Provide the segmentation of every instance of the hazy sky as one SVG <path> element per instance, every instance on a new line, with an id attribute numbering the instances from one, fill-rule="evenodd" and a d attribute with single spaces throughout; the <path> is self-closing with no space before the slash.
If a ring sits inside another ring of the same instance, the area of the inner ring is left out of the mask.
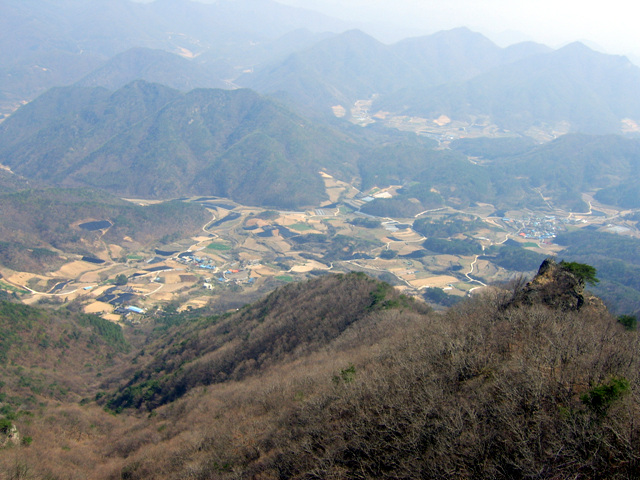
<path id="1" fill-rule="evenodd" d="M 597 46 L 608 53 L 632 54 L 640 58 L 640 4 L 629 0 L 584 0 L 580 1 L 570 0 L 276 0 L 280 3 L 313 9 L 339 18 L 372 22 L 384 22 L 403 29 L 411 36 L 462 26 L 467 26 L 503 43 L 527 38 L 555 47 L 577 40 L 589 41 L 591 46 Z M 520 35 L 500 35 L 509 31 L 520 32 Z"/>

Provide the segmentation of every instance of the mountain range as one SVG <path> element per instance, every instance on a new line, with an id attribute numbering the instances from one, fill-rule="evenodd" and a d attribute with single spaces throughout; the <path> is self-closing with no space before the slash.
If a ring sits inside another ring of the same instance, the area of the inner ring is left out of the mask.
<path id="1" fill-rule="evenodd" d="M 539 53 L 550 51 L 548 47 L 532 43 L 519 44 L 502 50 L 485 37 L 464 27 L 427 36 L 404 40 L 393 45 L 385 45 L 360 30 L 352 30 L 322 41 L 307 49 L 292 54 L 281 62 L 240 78 L 237 82 L 262 92 L 282 96 L 299 105 L 311 105 L 326 111 L 328 106 L 339 104 L 349 106 L 358 99 L 367 99 L 376 94 L 382 97 L 414 85 L 425 87 L 458 82 L 470 79 L 495 67 Z"/>
<path id="2" fill-rule="evenodd" d="M 570 130 L 588 133 L 621 132 L 621 120 L 628 118 L 639 118 L 640 103 L 637 99 L 640 86 L 640 70 L 626 58 L 598 53 L 579 43 L 574 43 L 555 51 L 534 55 L 508 64 L 493 68 L 461 84 L 448 84 L 424 90 L 414 87 L 382 101 L 381 108 L 390 109 L 400 105 L 410 105 L 402 113 L 410 115 L 422 115 L 433 118 L 441 114 L 460 119 L 475 115 L 487 115 L 497 124 L 503 128 L 521 132 L 532 126 L 546 123 L 552 125 L 568 122 Z"/>
<path id="3" fill-rule="evenodd" d="M 138 80 L 113 91 L 100 87 L 62 87 L 53 89 L 26 105 L 0 125 L 0 162 L 28 180 L 54 186 L 99 188 L 121 196 L 164 199 L 198 195 L 213 195 L 231 198 L 243 204 L 292 209 L 318 205 L 328 199 L 319 171 L 323 170 L 364 189 L 394 185 L 406 185 L 395 200 L 380 199 L 365 207 L 366 212 L 383 216 L 406 217 L 440 204 L 463 206 L 484 201 L 502 208 L 513 208 L 540 203 L 540 188 L 556 205 L 570 211 L 588 211 L 581 193 L 603 189 L 598 197 L 620 207 L 634 204 L 633 185 L 639 180 L 640 148 L 638 140 L 614 135 L 570 134 L 541 145 L 524 138 L 464 139 L 451 143 L 451 149 L 440 149 L 435 141 L 387 130 L 377 131 L 352 127 L 345 129 L 304 118 L 284 105 L 249 90 L 194 89 L 186 94 L 165 86 Z M 482 166 L 469 161 L 468 156 L 484 159 Z"/>
<path id="4" fill-rule="evenodd" d="M 556 50 L 530 42 L 500 48 L 481 35 L 464 28 L 459 28 L 425 37 L 404 40 L 393 45 L 384 45 L 360 31 L 350 31 L 323 41 L 310 48 L 293 54 L 278 64 L 263 69 L 237 81 L 260 91 L 277 95 L 299 105 L 312 106 L 329 114 L 331 106 L 340 104 L 348 108 L 357 100 L 374 98 L 372 113 L 382 110 L 388 114 L 420 116 L 432 119 L 445 115 L 453 119 L 469 121 L 472 117 L 487 116 L 501 128 L 523 133 L 533 126 L 544 124 L 555 126 L 567 122 L 570 131 L 590 133 L 621 132 L 622 119 L 640 119 L 640 105 L 635 99 L 640 98 L 640 70 L 626 58 L 599 53 L 578 42 Z"/>
<path id="5" fill-rule="evenodd" d="M 32 99 L 49 88 L 74 83 L 90 73 L 112 57 L 132 48 L 160 49 L 187 57 L 198 57 L 205 62 L 212 63 L 228 60 L 234 65 L 252 65 L 299 45 L 278 39 L 300 29 L 307 29 L 311 38 L 314 32 L 339 31 L 345 28 L 342 23 L 313 12 L 285 6 L 269 0 L 221 1 L 211 5 L 187 0 L 162 0 L 146 4 L 123 0 L 92 0 L 85 2 L 70 0 L 9 0 L 0 4 L 0 90 L 0 112 L 8 113 L 23 101 Z"/>
<path id="6" fill-rule="evenodd" d="M 640 121 L 639 87 L 640 70 L 624 57 L 600 54 L 577 42 L 557 50 L 530 41 L 501 48 L 483 36 L 464 27 L 385 45 L 360 30 L 346 30 L 348 25 L 309 11 L 284 6 L 272 1 L 240 0 L 203 4 L 187 0 L 161 0 L 144 5 L 126 0 L 111 2 L 92 0 L 91 9 L 70 0 L 48 0 L 37 5 L 11 0 L 0 7 L 1 28 L 8 33 L 0 38 L 0 99 L 4 115 L 53 86 L 74 84 L 117 89 L 138 78 L 186 91 L 199 87 L 250 88 L 279 98 L 303 114 L 330 118 L 333 106 L 340 105 L 348 112 L 356 100 L 373 100 L 372 113 L 383 111 L 390 115 L 410 115 L 434 119 L 444 115 L 455 120 L 472 121 L 479 116 L 488 118 L 502 129 L 523 133 L 534 127 L 586 133 L 621 133 L 623 120 Z"/>

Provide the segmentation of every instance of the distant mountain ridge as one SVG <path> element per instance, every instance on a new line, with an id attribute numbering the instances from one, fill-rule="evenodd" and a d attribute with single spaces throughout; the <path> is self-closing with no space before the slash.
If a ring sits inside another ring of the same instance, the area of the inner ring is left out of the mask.
<path id="1" fill-rule="evenodd" d="M 624 57 L 598 53 L 578 42 L 556 50 L 530 42 L 500 48 L 481 35 L 463 27 L 423 37 L 408 39 L 387 47 L 360 31 L 350 31 L 321 42 L 308 49 L 294 54 L 280 63 L 239 79 L 241 83 L 264 93 L 275 94 L 295 104 L 311 106 L 329 115 L 331 106 L 340 104 L 348 108 L 357 100 L 374 98 L 372 113 L 381 110 L 394 114 L 436 118 L 443 114 L 455 119 L 467 120 L 472 116 L 485 115 L 502 128 L 522 132 L 535 125 L 569 123 L 570 130 L 588 133 L 620 133 L 623 118 L 640 119 L 640 69 Z"/>
<path id="2" fill-rule="evenodd" d="M 466 28 L 457 28 L 422 37 L 407 39 L 392 45 L 385 45 L 360 30 L 352 30 L 322 41 L 307 49 L 294 53 L 280 63 L 239 79 L 239 83 L 265 93 L 277 94 L 301 104 L 309 103 L 319 109 L 340 101 L 348 105 L 358 99 L 369 98 L 373 93 L 383 96 L 418 84 L 420 88 L 467 80 L 496 66 L 506 64 L 533 55 L 550 51 L 548 47 L 530 42 L 502 49 L 485 37 Z"/>
<path id="3" fill-rule="evenodd" d="M 142 80 L 154 83 L 159 83 L 178 90 L 187 91 L 197 88 L 230 88 L 221 79 L 226 71 L 231 70 L 230 66 L 222 64 L 209 68 L 175 54 L 160 50 L 137 47 L 128 50 L 111 58 L 103 65 L 74 84 L 86 87 L 102 86 L 110 90 L 116 90 L 135 80 Z"/>
<path id="4" fill-rule="evenodd" d="M 254 51 L 253 63 L 270 54 L 261 46 L 295 30 L 304 29 L 315 32 L 340 31 L 345 28 L 343 23 L 314 12 L 283 5 L 271 0 L 221 0 L 211 5 L 189 0 L 160 0 L 150 3 L 138 3 L 128 0 L 93 0 L 81 2 L 73 0 L 7 0 L 0 4 L 0 87 L 0 111 L 12 109 L 22 101 L 31 99 L 51 87 L 71 84 L 92 72 L 110 58 L 132 48 L 158 49 L 191 56 L 207 53 L 206 61 L 210 63 L 223 59 L 231 60 L 241 54 L 246 56 Z"/>
<path id="5" fill-rule="evenodd" d="M 419 71 L 415 69 L 405 60 L 394 53 L 392 49 L 359 30 L 351 30 L 337 36 L 324 40 L 305 50 L 291 54 L 288 58 L 271 67 L 267 67 L 253 75 L 247 75 L 238 79 L 238 83 L 261 92 L 276 95 L 298 105 L 328 112 L 330 106 L 341 103 L 347 106 L 357 99 L 366 98 L 375 93 L 397 89 L 399 85 L 413 82 L 421 76 Z"/>
<path id="6" fill-rule="evenodd" d="M 551 51 L 549 47 L 532 42 L 519 43 L 502 49 L 480 33 L 474 32 L 465 27 L 461 27 L 450 30 L 441 31 L 431 35 L 406 39 L 396 43 L 390 47 L 402 58 L 424 72 L 428 85 L 434 85 L 467 80 L 492 68 L 503 65 L 534 55 Z"/>
<path id="7" fill-rule="evenodd" d="M 147 5 L 126 0 L 79 2 L 68 0 L 46 0 L 40 3 L 11 0 L 0 6 L 0 28 L 8 34 L 0 38 L 0 114 L 7 115 L 25 100 L 30 100 L 50 87 L 71 84 L 117 89 L 136 79 L 165 84 L 185 92 L 194 88 L 249 88 L 277 97 L 300 113 L 332 119 L 332 107 L 342 105 L 348 117 L 356 100 L 373 100 L 373 110 L 398 115 L 437 118 L 441 116 L 467 121 L 484 115 L 501 128 L 522 133 L 539 126 L 550 131 L 596 133 L 622 133 L 622 119 L 631 119 L 627 126 L 640 123 L 640 69 L 623 57 L 600 54 L 577 42 L 555 51 L 543 45 L 527 42 L 501 48 L 482 35 L 463 27 L 386 45 L 358 30 L 346 30 L 349 25 L 312 12 L 282 5 L 272 0 L 223 0 L 209 5 L 189 0 L 158 0 Z"/>
<path id="8" fill-rule="evenodd" d="M 624 57 L 608 55 L 596 52 L 579 43 L 574 43 L 555 51 L 531 56 L 510 64 L 499 66 L 461 84 L 448 84 L 428 89 L 411 88 L 384 99 L 379 108 L 392 108 L 396 105 L 409 105 L 402 113 L 432 117 L 444 114 L 454 118 L 464 118 L 470 115 L 489 115 L 493 121 L 504 128 L 521 131 L 540 123 L 556 124 L 564 121 L 570 123 L 572 131 L 587 133 L 620 133 L 621 120 L 625 118 L 640 119 L 640 69 Z"/>

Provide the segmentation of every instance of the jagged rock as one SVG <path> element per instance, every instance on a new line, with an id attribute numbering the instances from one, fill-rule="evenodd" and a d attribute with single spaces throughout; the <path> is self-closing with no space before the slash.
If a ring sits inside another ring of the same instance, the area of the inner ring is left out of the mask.
<path id="1" fill-rule="evenodd" d="M 584 293 L 585 284 L 584 280 L 553 260 L 549 258 L 542 263 L 536 276 L 529 282 L 508 301 L 505 307 L 540 304 L 559 310 L 579 310 L 586 304 L 605 309 L 604 304 L 596 297 Z"/>
<path id="2" fill-rule="evenodd" d="M 1 436 L 5 438 L 0 438 L 0 448 L 7 446 L 8 444 L 19 445 L 21 440 L 20 435 L 15 425 L 11 425 L 7 432 Z"/>

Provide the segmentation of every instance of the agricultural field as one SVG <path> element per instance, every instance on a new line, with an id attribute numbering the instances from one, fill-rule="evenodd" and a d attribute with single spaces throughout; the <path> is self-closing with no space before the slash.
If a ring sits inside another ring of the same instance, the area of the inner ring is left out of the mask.
<path id="1" fill-rule="evenodd" d="M 202 227 L 200 234 L 143 249 L 132 249 L 130 245 L 104 244 L 104 250 L 93 257 L 69 256 L 68 261 L 56 271 L 40 274 L 4 270 L 0 287 L 27 303 L 77 303 L 84 312 L 98 314 L 111 321 L 143 322 L 148 314 L 168 303 L 177 304 L 179 310 L 210 305 L 221 308 L 236 308 L 283 284 L 333 272 L 362 271 L 391 283 L 410 295 L 420 297 L 430 288 L 440 289 L 448 295 L 461 298 L 482 290 L 488 284 L 508 281 L 516 275 L 513 266 L 495 255 L 503 244 L 532 255 L 532 266 L 519 269 L 531 273 L 539 258 L 560 253 L 563 247 L 553 243 L 556 234 L 587 228 L 612 228 L 608 222 L 615 211 L 602 215 L 552 215 L 524 210 L 497 214 L 491 204 L 476 205 L 463 212 L 447 207 L 419 214 L 412 218 L 383 218 L 360 214 L 358 207 L 368 195 L 393 196 L 394 190 L 362 192 L 323 173 L 326 188 L 334 202 L 304 211 L 287 212 L 248 207 L 226 200 L 222 203 L 203 198 L 190 200 L 206 205 L 211 217 Z M 97 220 L 78 228 L 110 228 L 108 222 Z M 632 224 L 617 226 L 636 233 Z"/>

